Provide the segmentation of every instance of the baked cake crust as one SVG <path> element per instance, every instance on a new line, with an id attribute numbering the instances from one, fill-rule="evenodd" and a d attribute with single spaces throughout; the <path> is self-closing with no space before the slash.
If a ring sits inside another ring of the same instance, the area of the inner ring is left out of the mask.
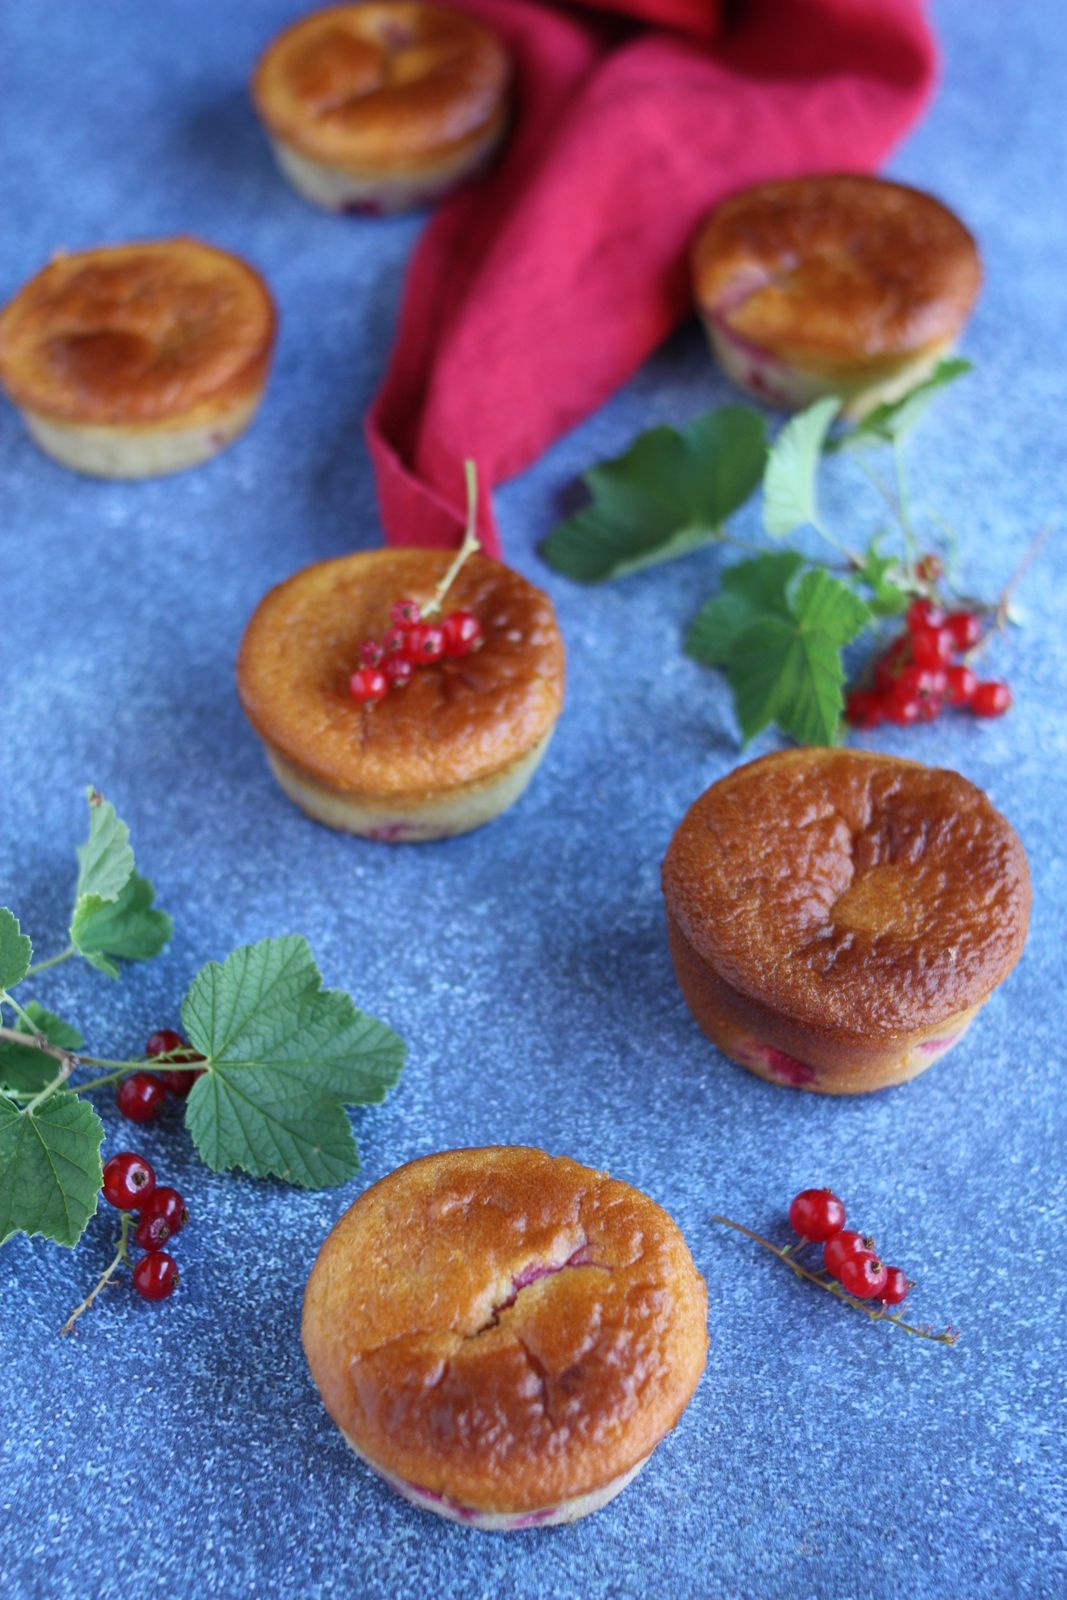
<path id="1" fill-rule="evenodd" d="M 361 1195 L 335 1226 L 319 1253 L 304 1296 L 303 1337 L 310 1368 L 330 1414 L 360 1455 L 402 1482 L 486 1511 L 528 1511 L 597 1490 L 641 1463 L 680 1416 L 702 1374 L 707 1351 L 706 1290 L 681 1233 L 665 1211 L 639 1190 L 569 1159 L 526 1147 L 487 1147 L 426 1156 L 395 1171 Z"/>
<path id="2" fill-rule="evenodd" d="M 277 326 L 271 294 L 259 273 L 241 258 L 189 236 L 116 245 L 59 255 L 22 287 L 0 316 L 0 379 L 16 405 L 43 418 L 63 422 L 145 429 L 206 424 L 254 404 L 265 382 Z"/>
<path id="3" fill-rule="evenodd" d="M 980 263 L 974 239 L 962 222 L 940 201 L 918 190 L 869 175 L 842 174 L 791 179 L 751 186 L 718 206 L 699 230 L 692 252 L 694 291 L 702 314 L 737 340 L 802 367 L 845 379 L 870 369 L 872 376 L 905 358 L 948 346 L 966 319 L 980 286 Z"/>
<path id="4" fill-rule="evenodd" d="M 261 56 L 252 80 L 253 101 L 271 133 L 311 160 L 365 174 L 409 176 L 479 149 L 503 130 L 512 65 L 506 49 L 494 34 L 466 14 L 419 0 L 371 0 L 367 3 L 330 6 L 301 19 L 277 36 Z"/>
<path id="5" fill-rule="evenodd" d="M 1032 894 L 1026 857 L 1017 833 L 977 787 L 955 772 L 862 750 L 805 748 L 774 753 L 737 769 L 701 795 L 676 830 L 664 861 L 663 884 L 676 972 L 697 1019 L 730 1055 L 759 1070 L 739 1046 L 768 1045 L 805 1063 L 854 1076 L 835 1084 L 843 1093 L 910 1076 L 961 1033 L 976 1009 L 1016 964 L 1025 940 Z M 928 1051 L 904 1061 L 913 1045 Z"/>
<path id="6" fill-rule="evenodd" d="M 348 679 L 359 663 L 360 643 L 387 631 L 391 604 L 403 596 L 428 601 L 451 562 L 450 552 L 406 548 L 354 553 L 307 567 L 269 592 L 257 607 L 242 641 L 236 669 L 243 708 L 267 745 L 293 766 L 334 791 L 404 804 L 493 777 L 532 751 L 548 736 L 562 708 L 564 649 L 549 597 L 511 569 L 478 553 L 465 562 L 448 593 L 445 609 L 471 609 L 483 624 L 484 644 L 472 655 L 417 669 L 409 683 L 372 707 L 357 705 L 348 691 Z"/>

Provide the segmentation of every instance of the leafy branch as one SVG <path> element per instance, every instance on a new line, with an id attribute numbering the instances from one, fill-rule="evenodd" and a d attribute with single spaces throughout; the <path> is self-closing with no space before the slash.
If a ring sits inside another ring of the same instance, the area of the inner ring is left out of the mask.
<path id="1" fill-rule="evenodd" d="M 78 849 L 78 874 L 67 950 L 34 966 L 31 942 L 11 909 L 0 907 L 0 1242 L 18 1232 L 43 1235 L 67 1246 L 75 1245 L 96 1209 L 102 1174 L 102 1124 L 87 1095 L 149 1066 L 199 1074 L 185 1103 L 186 1125 L 203 1159 L 215 1170 L 241 1168 L 256 1176 L 274 1175 L 308 1188 L 340 1183 L 358 1172 L 359 1159 L 346 1106 L 380 1102 L 401 1073 L 405 1047 L 393 1030 L 357 1008 L 346 992 L 326 988 L 304 937 L 264 938 L 202 968 L 190 984 L 181 1010 L 189 1045 L 166 1056 L 119 1059 L 86 1053 L 81 1032 L 38 1002 L 12 992 L 30 978 L 75 955 L 109 976 L 118 976 L 118 961 L 146 960 L 170 938 L 171 918 L 153 907 L 153 886 L 136 872 L 127 826 L 95 790 L 89 790 L 89 837 Z M 14 1014 L 14 1026 L 2 1020 L 5 1006 Z M 189 1062 L 189 1047 L 202 1059 Z"/>
<path id="2" fill-rule="evenodd" d="M 951 530 L 919 528 L 906 485 L 904 443 L 938 393 L 971 368 L 967 361 L 952 357 L 898 400 L 879 405 L 847 432 L 836 429 L 841 404 L 826 397 L 790 418 L 769 444 L 762 414 L 750 406 L 730 405 L 697 418 L 681 430 L 659 425 L 640 435 L 623 455 L 590 469 L 583 478 L 591 503 L 555 528 L 541 547 L 548 564 L 580 582 L 596 582 L 620 577 L 709 545 L 744 547 L 749 558 L 723 570 L 720 589 L 700 609 L 687 634 L 685 648 L 694 658 L 726 673 L 744 742 L 771 724 L 803 742 L 833 742 L 841 733 L 845 683 L 844 650 L 883 619 L 900 616 L 916 596 L 931 595 L 948 561 L 920 550 L 923 544 L 945 548 L 955 542 Z M 859 549 L 828 527 L 818 492 L 823 461 L 846 454 L 882 494 L 894 527 L 877 529 Z M 728 520 L 762 484 L 763 533 L 775 544 L 801 529 L 812 530 L 832 554 L 821 561 L 800 550 L 742 544 L 728 532 Z M 871 463 L 878 452 L 889 452 L 889 479 Z M 996 618 L 996 608 L 967 600 L 968 607 Z"/>

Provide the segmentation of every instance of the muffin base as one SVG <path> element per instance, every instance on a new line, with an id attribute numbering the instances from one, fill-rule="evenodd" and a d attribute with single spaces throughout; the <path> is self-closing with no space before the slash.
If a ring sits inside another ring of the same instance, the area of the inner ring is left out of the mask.
<path id="1" fill-rule="evenodd" d="M 395 1475 L 363 1453 L 346 1433 L 346 1441 L 360 1460 L 408 1502 L 419 1508 L 480 1531 L 505 1532 L 556 1526 L 577 1521 L 607 1505 L 636 1477 L 651 1457 L 646 1456 L 627 1471 L 596 1490 L 564 1499 L 553 1505 L 531 1510 L 517 1511 L 486 1510 L 462 1504 L 437 1491 L 430 1490 Z"/>
<path id="2" fill-rule="evenodd" d="M 252 394 L 244 395 L 218 410 L 210 419 L 178 420 L 138 425 L 110 424 L 84 424 L 54 418 L 27 408 L 20 412 L 29 434 L 44 452 L 62 465 L 89 476 L 111 479 L 139 479 L 170 474 L 206 461 L 222 451 L 248 428 L 258 409 L 264 392 L 262 384 Z"/>
<path id="3" fill-rule="evenodd" d="M 765 348 L 736 334 L 716 314 L 700 313 L 714 357 L 726 375 L 735 385 L 768 404 L 787 410 L 799 410 L 826 396 L 839 395 L 843 399 L 842 416 L 858 421 L 878 404 L 895 400 L 927 377 L 953 346 L 949 339 L 924 348 L 921 352 L 882 361 L 846 377 L 808 369 L 785 360 Z"/>
<path id="4" fill-rule="evenodd" d="M 295 190 L 311 203 L 334 214 L 388 215 L 422 208 L 439 200 L 451 190 L 480 173 L 490 163 L 507 129 L 503 120 L 481 138 L 467 146 L 459 153 L 428 165 L 417 173 L 399 174 L 360 172 L 314 160 L 277 134 L 268 135 L 279 168 Z"/>
<path id="5" fill-rule="evenodd" d="M 525 790 L 543 758 L 551 737 L 551 729 L 532 749 L 489 778 L 434 795 L 417 798 L 361 796 L 329 787 L 293 764 L 275 748 L 266 744 L 268 761 L 277 780 L 290 799 L 315 820 L 333 828 L 388 843 L 419 843 L 470 832 L 495 818 L 515 802 Z"/>
<path id="6" fill-rule="evenodd" d="M 945 1055 L 962 1037 L 980 1006 L 951 1015 L 929 1028 L 888 1041 L 850 1041 L 820 1034 L 736 990 L 698 956 L 673 917 L 668 913 L 668 940 L 679 985 L 695 1020 L 720 1051 L 736 1063 L 769 1082 L 823 1094 L 844 1095 L 867 1093 L 912 1079 Z"/>

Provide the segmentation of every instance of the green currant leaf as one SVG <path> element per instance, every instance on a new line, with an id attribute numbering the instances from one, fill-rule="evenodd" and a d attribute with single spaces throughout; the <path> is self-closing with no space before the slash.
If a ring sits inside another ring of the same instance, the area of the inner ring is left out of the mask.
<path id="1" fill-rule="evenodd" d="M 100 1151 L 104 1127 L 90 1103 L 63 1089 L 50 1096 L 33 1113 L 19 1109 L 12 1101 L 0 1094 L 0 1244 L 15 1233 L 40 1234 L 68 1247 L 76 1244 L 97 1207 L 102 1174 Z"/>
<path id="2" fill-rule="evenodd" d="M 32 944 L 28 936 L 22 934 L 18 919 L 8 907 L 0 907 L 0 989 L 11 989 L 24 978 L 32 960 Z"/>
<path id="3" fill-rule="evenodd" d="M 86 792 L 90 810 L 90 829 L 87 841 L 77 848 L 79 871 L 76 890 L 76 904 L 91 897 L 107 903 L 116 900 L 134 871 L 134 857 L 127 825 L 119 819 L 113 806 L 90 786 Z"/>
<path id="4" fill-rule="evenodd" d="M 869 623 L 871 612 L 848 585 L 818 566 L 802 571 L 802 559 L 794 552 L 784 550 L 741 563 L 723 574 L 723 590 L 702 609 L 690 632 L 686 647 L 698 658 L 726 669 L 744 742 L 772 723 L 803 742 L 828 743 L 837 739 L 843 705 L 844 672 L 840 651 Z"/>
<path id="5" fill-rule="evenodd" d="M 912 596 L 907 584 L 907 576 L 897 557 L 881 554 L 877 538 L 871 540 L 860 567 L 854 573 L 855 580 L 872 591 L 867 601 L 872 613 L 877 616 L 898 616 L 906 610 Z"/>
<path id="6" fill-rule="evenodd" d="M 771 447 L 763 479 L 763 521 L 766 532 L 773 537 L 784 537 L 803 524 L 820 525 L 817 501 L 817 473 L 827 434 L 842 405 L 837 397 L 830 396 L 816 402 L 790 419 L 784 426 Z"/>
<path id="7" fill-rule="evenodd" d="M 930 375 L 897 399 L 879 404 L 854 426 L 829 445 L 829 449 L 862 449 L 881 444 L 900 442 L 911 432 L 940 391 L 959 377 L 973 370 L 971 361 L 958 357 L 941 359 Z"/>
<path id="8" fill-rule="evenodd" d="M 0 1042 L 0 1088 L 23 1094 L 35 1095 L 56 1076 L 58 1063 L 55 1058 L 30 1045 L 24 1046 L 6 1040 Z M 67 1050 L 75 1051 L 81 1048 L 84 1039 L 78 1030 L 33 1000 L 24 1007 L 36 1030 L 52 1044 Z M 31 1030 L 24 1019 L 19 1018 L 16 1024 L 17 1031 L 29 1034 Z"/>
<path id="9" fill-rule="evenodd" d="M 766 456 L 765 424 L 758 410 L 733 404 L 702 415 L 680 430 L 660 425 L 640 434 L 624 454 L 590 469 L 582 478 L 592 503 L 556 527 L 540 547 L 550 566 L 577 580 L 589 583 L 615 578 L 683 555 L 721 534 L 726 520 L 757 488 Z"/>
<path id="10" fill-rule="evenodd" d="M 795 550 L 772 552 L 723 570 L 720 592 L 704 605 L 691 626 L 685 646 L 688 653 L 707 664 L 719 666 L 728 665 L 741 635 L 753 624 L 770 614 L 786 618 L 791 616 L 787 596 L 789 583 L 804 564 L 804 558 Z"/>
<path id="11" fill-rule="evenodd" d="M 344 991 L 326 990 L 305 938 L 286 936 L 239 947 L 222 963 L 210 963 L 197 974 L 182 1005 L 183 1027 L 192 1046 L 205 1057 L 206 1070 L 194 1085 L 187 1102 L 186 1123 L 202 1158 L 216 1170 L 238 1166 L 257 1176 L 277 1175 L 304 1187 L 319 1187 L 340 1183 L 358 1171 L 358 1155 L 345 1106 L 381 1101 L 402 1070 L 405 1045 L 390 1028 L 359 1010 Z"/>
<path id="12" fill-rule="evenodd" d="M 133 961 L 149 959 L 159 953 L 171 937 L 174 923 L 168 913 L 153 907 L 154 889 L 150 880 L 134 872 L 115 901 L 102 903 L 92 896 L 76 905 L 71 927 L 71 938 L 80 954 L 100 970 L 113 977 L 119 975 L 115 957 Z"/>

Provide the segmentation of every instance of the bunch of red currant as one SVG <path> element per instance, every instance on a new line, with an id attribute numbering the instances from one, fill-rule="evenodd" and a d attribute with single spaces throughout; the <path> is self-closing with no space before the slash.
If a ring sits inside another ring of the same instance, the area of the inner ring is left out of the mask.
<path id="1" fill-rule="evenodd" d="M 392 689 L 400 688 L 409 682 L 417 667 L 432 664 L 444 658 L 466 657 L 483 643 L 483 628 L 477 617 L 471 611 L 455 610 L 446 615 L 439 624 L 425 620 L 417 601 L 402 598 L 391 607 L 391 626 L 381 639 L 367 639 L 360 647 L 361 666 L 350 676 L 349 687 L 352 698 L 363 705 L 375 705 Z"/>
<path id="2" fill-rule="evenodd" d="M 901 1267 L 883 1265 L 876 1252 L 873 1239 L 844 1228 L 846 1212 L 843 1202 L 829 1189 L 808 1189 L 796 1195 L 789 1207 L 789 1220 L 796 1233 L 804 1240 L 823 1244 L 823 1265 L 826 1272 L 841 1283 L 842 1289 L 857 1299 L 878 1299 L 885 1305 L 898 1305 L 904 1301 L 912 1285 Z"/>
<path id="3" fill-rule="evenodd" d="M 168 1094 L 184 1100 L 202 1071 L 162 1068 L 154 1072 L 135 1072 L 123 1078 L 117 1087 L 117 1104 L 121 1113 L 134 1122 L 143 1123 L 153 1120 L 163 1112 Z M 188 1041 L 179 1033 L 169 1028 L 152 1033 L 146 1042 L 145 1053 L 149 1058 L 165 1057 L 172 1063 L 201 1061 L 203 1057 L 188 1046 Z"/>
<path id="4" fill-rule="evenodd" d="M 137 1218 L 133 1236 L 146 1253 L 133 1266 L 133 1287 L 145 1300 L 158 1301 L 168 1298 L 178 1284 L 179 1274 L 175 1260 L 162 1247 L 188 1223 L 188 1210 L 180 1193 L 172 1187 L 157 1185 L 153 1167 L 142 1155 L 124 1150 L 111 1157 L 104 1166 L 102 1192 L 107 1201 L 125 1214 L 135 1214 Z"/>
<path id="5" fill-rule="evenodd" d="M 945 613 L 929 599 L 920 597 L 911 602 L 906 615 L 907 631 L 895 639 L 875 664 L 873 686 L 854 689 L 846 699 L 846 717 L 853 726 L 872 729 L 884 721 L 900 725 L 935 719 L 946 705 L 969 709 L 981 717 L 999 716 L 1008 710 L 1013 700 L 1008 685 L 1000 680 L 980 681 L 965 659 L 952 660 L 974 649 L 981 635 L 981 619 L 966 609 Z"/>

